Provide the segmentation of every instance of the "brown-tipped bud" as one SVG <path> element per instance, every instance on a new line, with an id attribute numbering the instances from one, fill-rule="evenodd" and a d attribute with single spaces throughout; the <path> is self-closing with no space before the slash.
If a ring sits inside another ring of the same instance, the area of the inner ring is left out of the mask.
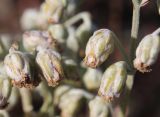
<path id="1" fill-rule="evenodd" d="M 141 72 L 150 72 L 151 70 L 150 68 L 156 61 L 157 60 L 160 49 L 160 37 L 157 31 L 159 30 L 156 30 L 155 32 L 144 37 L 139 44 L 136 50 L 136 57 L 134 61 L 134 67 Z"/>
<path id="2" fill-rule="evenodd" d="M 90 67 L 95 68 L 97 67 L 105 61 L 113 51 L 114 47 L 114 39 L 113 32 L 107 29 L 101 29 L 97 31 L 93 33 L 93 35 L 89 40 L 87 44 L 85 53 L 86 55 L 84 61 L 85 64 Z"/>
<path id="3" fill-rule="evenodd" d="M 126 81 L 127 75 L 127 66 L 125 62 L 124 61 L 121 61 L 117 62 L 113 64 L 108 68 L 107 69 L 104 73 L 102 78 L 100 87 L 99 92 L 98 92 L 100 96 L 102 96 L 105 100 L 109 102 L 113 100 L 114 98 L 118 98 L 119 97 L 122 90 Z"/>
<path id="4" fill-rule="evenodd" d="M 14 86 L 21 88 L 21 87 L 32 88 L 38 85 L 39 81 L 38 83 L 39 80 L 35 78 L 35 74 L 36 75 L 34 67 L 32 61 L 31 63 L 31 59 L 25 54 L 19 51 L 15 50 L 12 47 L 10 50 L 10 53 L 5 57 L 4 62 L 7 75 L 12 79 L 12 82 Z"/>
<path id="5" fill-rule="evenodd" d="M 41 47 L 38 47 L 38 52 L 36 57 L 36 61 L 38 64 L 43 73 L 43 75 L 47 81 L 49 86 L 54 86 L 58 85 L 59 81 L 64 78 L 64 75 L 61 62 L 61 57 L 59 53 L 53 50 Z"/>

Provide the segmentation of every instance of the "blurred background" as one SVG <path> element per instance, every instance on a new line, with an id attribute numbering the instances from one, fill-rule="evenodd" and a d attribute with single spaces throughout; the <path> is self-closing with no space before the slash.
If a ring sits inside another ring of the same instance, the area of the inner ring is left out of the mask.
<path id="1" fill-rule="evenodd" d="M 127 50 L 129 42 L 132 18 L 132 4 L 131 0 L 85 0 L 80 7 L 80 11 L 88 11 L 91 13 L 93 22 L 98 29 L 103 28 L 107 28 L 115 32 L 117 36 L 121 39 Z M 160 117 L 160 57 L 157 62 L 153 67 L 153 72 L 144 74 L 137 72 L 136 74 L 133 89 L 131 93 L 131 101 L 129 109 L 129 117 Z M 44 0 L 0 0 L 0 34 L 8 33 L 14 35 L 19 34 L 23 32 L 20 25 L 20 19 L 22 15 L 24 10 L 30 8 L 36 8 L 38 9 L 40 5 Z M 147 34 L 152 32 L 160 26 L 160 17 L 158 13 L 156 2 L 155 0 L 151 0 L 151 2 L 145 6 L 141 8 L 140 26 L 139 33 L 139 40 Z M 117 52 L 109 58 L 109 61 L 115 61 L 120 58 L 119 53 Z"/>

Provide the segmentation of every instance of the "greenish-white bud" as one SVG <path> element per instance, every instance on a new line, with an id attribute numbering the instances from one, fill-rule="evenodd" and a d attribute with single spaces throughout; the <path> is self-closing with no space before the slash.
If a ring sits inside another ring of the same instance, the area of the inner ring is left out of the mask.
<path id="1" fill-rule="evenodd" d="M 41 12 L 46 15 L 44 16 L 47 17 L 47 18 L 50 24 L 51 23 L 58 23 L 63 13 L 64 9 L 66 5 L 66 0 L 46 0 L 46 2 L 44 2 L 41 6 Z"/>
<path id="2" fill-rule="evenodd" d="M 37 47 L 41 45 L 49 46 L 51 48 L 55 48 L 56 44 L 55 40 L 53 39 L 49 33 L 44 31 L 45 32 L 41 31 L 28 31 L 24 33 L 23 36 L 23 45 L 25 50 L 30 53 L 35 53 Z"/>
<path id="3" fill-rule="evenodd" d="M 98 89 L 100 85 L 101 81 L 102 73 L 100 70 L 96 69 L 94 69 L 88 68 L 86 72 L 83 77 L 83 82 L 85 86 L 88 90 L 92 90 L 93 91 Z"/>
<path id="4" fill-rule="evenodd" d="M 27 30 L 33 29 L 37 28 L 38 25 L 37 22 L 39 14 L 38 10 L 36 9 L 27 9 L 27 11 L 26 9 L 22 15 L 21 20 L 20 24 L 21 22 L 21 25 L 22 29 Z"/>
<path id="5" fill-rule="evenodd" d="M 36 58 L 36 61 L 38 64 L 43 73 L 43 75 L 47 81 L 49 86 L 54 86 L 58 85 L 59 81 L 63 79 L 64 77 L 64 75 L 61 62 L 61 57 L 59 53 L 53 50 L 41 47 L 40 45 L 37 49 L 38 51 Z"/>
<path id="6" fill-rule="evenodd" d="M 93 36 L 91 36 L 87 44 L 85 53 L 86 55 L 84 61 L 85 64 L 90 67 L 95 68 L 97 67 L 105 61 L 113 51 L 114 49 L 114 37 L 115 39 L 113 32 L 107 29 L 101 29 L 99 30 L 95 32 L 94 32 Z"/>
<path id="7" fill-rule="evenodd" d="M 28 88 L 32 88 L 38 85 L 39 84 L 39 80 L 35 78 L 36 72 L 35 68 L 34 70 L 33 62 L 32 64 L 30 57 L 25 54 L 19 51 L 14 49 L 11 47 L 9 54 L 5 57 L 4 62 L 7 75 L 12 79 L 12 81 L 13 85 L 20 88 L 23 87 Z"/>
<path id="8" fill-rule="evenodd" d="M 134 67 L 138 70 L 142 72 L 149 72 L 151 71 L 150 66 L 152 66 L 156 61 L 158 57 L 160 49 L 160 38 L 159 33 L 160 35 L 160 29 L 157 30 L 151 34 L 148 35 L 143 38 L 139 44 L 136 50 L 136 57 L 134 61 Z"/>
<path id="9" fill-rule="evenodd" d="M 114 98 L 118 98 L 119 97 L 122 90 L 126 81 L 127 75 L 127 66 L 126 62 L 122 61 L 118 61 L 120 62 L 117 62 L 108 67 L 104 73 L 102 78 L 100 87 L 99 92 L 98 92 L 100 96 L 104 98 L 104 100 L 105 100 L 109 102 L 113 100 Z"/>
<path id="10" fill-rule="evenodd" d="M 98 96 L 97 95 L 94 99 L 89 102 L 89 117 L 109 117 L 110 113 L 109 110 L 109 106 L 103 99 Z"/>
<path id="11" fill-rule="evenodd" d="M 67 29 L 63 26 L 65 25 L 60 24 L 57 24 L 49 26 L 49 29 L 48 30 L 52 37 L 57 40 L 61 43 L 64 43 L 66 38 L 67 38 L 68 34 L 67 33 Z"/>
<path id="12" fill-rule="evenodd" d="M 57 87 L 55 91 L 54 92 L 54 102 L 53 100 L 54 104 L 55 105 L 57 106 L 60 102 L 61 97 L 71 89 L 72 89 L 72 87 L 68 85 L 62 85 L 58 87 Z"/>
<path id="13" fill-rule="evenodd" d="M 82 111 L 86 104 L 86 101 L 88 101 L 88 99 L 92 99 L 93 97 L 92 95 L 85 91 L 80 89 L 72 89 L 70 90 L 62 96 L 60 100 L 59 107 L 61 110 L 61 117 L 74 117 L 80 114 L 82 114 Z"/>

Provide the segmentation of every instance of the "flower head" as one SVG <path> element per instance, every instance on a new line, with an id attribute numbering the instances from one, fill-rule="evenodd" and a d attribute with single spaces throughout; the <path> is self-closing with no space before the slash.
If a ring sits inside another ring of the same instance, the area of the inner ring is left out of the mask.
<path id="1" fill-rule="evenodd" d="M 109 31 L 111 30 L 105 29 L 101 29 L 95 32 L 94 33 L 89 40 L 87 44 L 85 53 L 86 55 L 84 61 L 85 64 L 90 67 L 95 68 L 97 67 L 104 62 L 113 51 L 114 47 L 114 39 L 113 32 Z"/>
<path id="2" fill-rule="evenodd" d="M 127 66 L 126 63 L 124 61 L 120 61 L 118 62 L 117 62 L 113 64 L 107 68 L 103 75 L 101 82 L 100 88 L 98 94 L 99 92 L 99 95 L 103 97 L 106 101 L 110 102 L 111 101 L 116 97 L 117 98 L 119 97 L 122 90 L 126 81 L 127 75 L 127 68 L 126 70 Z"/>

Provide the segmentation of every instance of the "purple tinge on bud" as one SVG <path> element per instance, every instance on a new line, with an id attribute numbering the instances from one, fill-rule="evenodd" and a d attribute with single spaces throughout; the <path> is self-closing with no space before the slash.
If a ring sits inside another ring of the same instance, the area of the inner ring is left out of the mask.
<path id="1" fill-rule="evenodd" d="M 99 30 L 95 32 L 94 32 L 93 36 L 91 36 L 87 44 L 85 53 L 86 55 L 84 59 L 84 62 L 88 67 L 95 68 L 97 67 L 105 61 L 113 51 L 114 47 L 114 39 L 113 32 L 107 29 L 101 29 Z"/>
<path id="2" fill-rule="evenodd" d="M 149 72 L 151 71 L 150 67 L 155 63 L 158 57 L 160 49 L 160 36 L 158 34 L 158 30 L 154 32 L 153 33 L 146 36 L 142 39 L 137 48 L 136 53 L 136 57 L 134 61 L 134 67 L 141 72 Z"/>

